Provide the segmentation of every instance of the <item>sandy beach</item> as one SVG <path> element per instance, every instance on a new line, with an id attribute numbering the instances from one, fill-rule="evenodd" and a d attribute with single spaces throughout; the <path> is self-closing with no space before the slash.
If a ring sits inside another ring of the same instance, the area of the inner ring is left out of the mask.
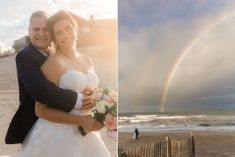
<path id="1" fill-rule="evenodd" d="M 0 58 L 0 156 L 3 155 L 14 154 L 21 149 L 21 145 L 18 144 L 14 145 L 6 145 L 4 141 L 5 135 L 9 124 L 14 114 L 18 107 L 19 102 L 18 101 L 18 90 L 16 74 L 15 59 L 15 55 L 13 55 L 8 57 Z M 117 155 L 116 151 L 117 143 L 112 141 L 113 140 L 108 138 L 105 136 L 105 132 L 104 129 L 101 133 L 103 137 L 105 143 L 107 147 L 110 151 L 112 155 L 112 157 L 116 157 Z M 112 83 L 117 81 L 112 79 L 117 75 L 111 77 Z M 100 76 L 109 79 L 107 78 L 111 78 L 107 76 Z M 111 71 L 115 74 L 116 74 L 115 70 Z M 98 67 L 98 69 L 102 69 L 102 67 Z M 102 74 L 102 72 L 99 73 Z"/>
<path id="2" fill-rule="evenodd" d="M 195 142 L 195 149 L 196 157 L 235 157 L 235 133 L 233 132 L 206 132 L 202 131 L 204 132 L 193 132 L 193 134 Z M 140 134 L 140 138 L 137 140 L 133 140 L 132 137 L 132 133 L 119 133 L 119 144 L 118 142 L 119 147 L 122 147 L 139 144 L 153 143 L 164 140 L 167 135 L 171 138 L 176 139 L 181 139 L 189 137 L 190 133 L 188 132 L 180 132 L 178 133 L 142 133 Z"/>

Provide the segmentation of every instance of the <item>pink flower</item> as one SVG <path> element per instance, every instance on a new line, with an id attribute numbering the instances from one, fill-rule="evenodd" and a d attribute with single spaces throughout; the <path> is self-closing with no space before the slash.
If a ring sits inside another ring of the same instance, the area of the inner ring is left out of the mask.
<path id="1" fill-rule="evenodd" d="M 104 93 L 103 88 L 99 88 L 95 90 L 94 93 L 94 97 L 96 101 L 98 101 L 102 98 L 103 94 Z"/>
<path id="2" fill-rule="evenodd" d="M 112 114 L 108 113 L 109 114 L 105 115 L 105 120 L 104 123 L 103 121 L 104 125 L 108 128 L 106 129 L 113 130 L 117 129 L 117 121 L 116 116 L 115 118 Z"/>
<path id="3" fill-rule="evenodd" d="M 104 95 L 103 100 L 107 102 L 108 107 L 111 108 L 114 104 L 114 102 L 112 98 L 107 95 Z"/>

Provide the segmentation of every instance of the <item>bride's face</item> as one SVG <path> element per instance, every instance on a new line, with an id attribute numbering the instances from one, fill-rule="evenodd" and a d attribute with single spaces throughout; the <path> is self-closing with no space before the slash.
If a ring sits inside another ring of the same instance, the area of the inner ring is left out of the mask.
<path id="1" fill-rule="evenodd" d="M 72 24 L 72 23 L 65 19 L 63 19 L 55 23 L 53 29 L 54 31 L 56 44 L 58 45 L 59 49 L 64 50 L 70 50 L 74 48 L 76 49 L 76 46 L 77 32 Z"/>

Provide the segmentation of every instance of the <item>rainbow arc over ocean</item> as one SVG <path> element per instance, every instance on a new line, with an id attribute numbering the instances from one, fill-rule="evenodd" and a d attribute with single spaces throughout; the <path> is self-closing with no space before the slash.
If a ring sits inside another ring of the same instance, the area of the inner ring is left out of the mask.
<path id="1" fill-rule="evenodd" d="M 223 14 L 205 28 L 204 29 L 202 32 L 191 41 L 189 43 L 183 50 L 182 52 L 176 60 L 175 63 L 171 69 L 167 78 L 165 81 L 164 86 L 162 93 L 161 100 L 160 108 L 160 112 L 164 112 L 166 107 L 168 91 L 175 74 L 176 74 L 177 71 L 184 59 L 187 54 L 189 54 L 196 44 L 198 43 L 205 37 L 214 29 L 219 25 L 223 23 L 228 20 L 233 19 L 231 18 L 235 17 L 235 9 L 232 10 L 227 12 Z"/>

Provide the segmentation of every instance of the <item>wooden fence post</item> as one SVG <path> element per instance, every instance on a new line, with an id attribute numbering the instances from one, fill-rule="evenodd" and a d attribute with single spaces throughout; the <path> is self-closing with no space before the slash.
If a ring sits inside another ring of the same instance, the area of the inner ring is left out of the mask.
<path id="1" fill-rule="evenodd" d="M 191 131 L 190 136 L 192 146 L 190 147 L 192 147 L 191 154 L 192 154 L 191 157 L 195 157 L 195 147 L 193 134 Z"/>
<path id="2" fill-rule="evenodd" d="M 167 146 L 166 148 L 167 150 L 167 157 L 171 157 L 171 139 L 167 136 L 166 135 L 166 140 L 167 144 L 166 142 Z"/>
<path id="3" fill-rule="evenodd" d="M 146 144 L 136 145 L 129 147 L 122 147 L 118 148 L 118 157 L 195 157 L 195 149 L 194 138 L 191 131 L 190 137 L 186 139 L 178 140 L 172 139 L 167 136 L 165 141 L 161 141 L 157 143 Z"/>

